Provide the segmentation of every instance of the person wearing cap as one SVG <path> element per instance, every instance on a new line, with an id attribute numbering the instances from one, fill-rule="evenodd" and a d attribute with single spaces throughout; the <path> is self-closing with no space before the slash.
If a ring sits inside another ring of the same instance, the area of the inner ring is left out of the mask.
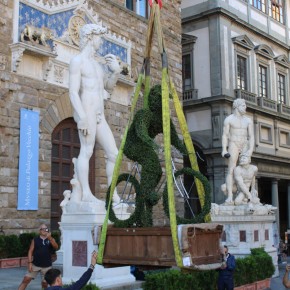
<path id="1" fill-rule="evenodd" d="M 45 224 L 42 224 L 39 229 L 39 236 L 35 237 L 31 242 L 30 247 L 28 253 L 28 271 L 25 275 L 20 285 L 19 286 L 18 290 L 24 290 L 31 281 L 31 280 L 36 278 L 37 274 L 40 272 L 42 277 L 41 284 L 42 288 L 46 289 L 48 285 L 44 279 L 45 273 L 52 267 L 52 263 L 51 256 L 54 251 L 58 249 L 58 245 L 55 240 L 51 235 L 48 228 Z"/>
<path id="2" fill-rule="evenodd" d="M 51 286 L 46 289 L 49 290 L 59 290 L 63 289 L 70 290 L 79 290 L 83 288 L 87 283 L 90 279 L 94 269 L 96 262 L 97 258 L 97 254 L 94 250 L 91 257 L 91 263 L 89 267 L 80 278 L 80 279 L 71 285 L 67 287 L 63 288 L 63 284 L 60 270 L 56 269 L 51 269 L 46 272 L 45 277 L 46 282 Z"/>

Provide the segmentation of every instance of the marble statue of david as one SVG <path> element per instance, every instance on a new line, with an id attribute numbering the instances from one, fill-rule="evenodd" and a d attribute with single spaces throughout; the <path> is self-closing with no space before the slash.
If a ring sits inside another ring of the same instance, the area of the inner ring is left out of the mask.
<path id="1" fill-rule="evenodd" d="M 108 32 L 106 28 L 96 24 L 85 24 L 80 31 L 80 53 L 71 59 L 69 70 L 69 95 L 74 111 L 74 118 L 77 124 L 81 147 L 79 155 L 75 163 L 75 173 L 79 182 L 81 193 L 81 201 L 99 201 L 92 193 L 89 184 L 89 161 L 93 153 L 95 142 L 96 140 L 104 150 L 108 159 L 106 166 L 107 181 L 110 186 L 115 163 L 118 151 L 113 134 L 105 118 L 104 111 L 104 90 L 112 93 L 121 71 L 117 58 L 111 54 L 104 56 L 102 64 L 96 57 L 96 53 L 102 44 L 102 35 Z M 113 202 L 119 202 L 120 198 L 115 190 L 113 198 Z"/>

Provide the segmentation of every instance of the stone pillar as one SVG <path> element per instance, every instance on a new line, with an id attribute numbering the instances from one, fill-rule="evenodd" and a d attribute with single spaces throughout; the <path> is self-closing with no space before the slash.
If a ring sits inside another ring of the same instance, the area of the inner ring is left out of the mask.
<path id="1" fill-rule="evenodd" d="M 288 182 L 287 191 L 287 205 L 288 203 L 287 212 L 287 229 L 289 229 L 290 227 L 290 216 L 289 212 L 290 208 L 290 182 Z"/>
<path id="2" fill-rule="evenodd" d="M 214 185 L 214 181 L 213 174 L 209 174 L 208 176 L 208 180 L 210 184 L 211 188 L 215 188 L 213 187 Z M 215 195 L 213 190 L 211 190 L 211 198 L 212 202 L 215 202 Z"/>
<path id="3" fill-rule="evenodd" d="M 255 183 L 255 188 L 258 193 L 259 191 L 259 187 L 258 189 L 259 184 L 258 179 L 256 176 Z"/>
<path id="4" fill-rule="evenodd" d="M 68 284 L 79 279 L 86 270 L 90 264 L 92 250 L 98 251 L 98 245 L 95 245 L 93 236 L 92 235 L 92 231 L 94 227 L 102 225 L 105 217 L 104 213 L 100 214 L 94 214 L 87 212 L 76 212 L 74 213 L 62 213 L 62 221 L 59 223 L 62 235 L 62 245 L 63 251 L 62 255 L 63 263 L 63 276 L 62 278 L 63 282 Z M 91 283 L 96 285 L 99 287 L 108 287 L 108 289 L 113 289 L 115 285 L 124 284 L 131 284 L 135 282 L 135 277 L 130 272 L 130 266 L 106 268 L 97 264 L 90 280 Z"/>
<path id="5" fill-rule="evenodd" d="M 276 216 L 277 229 L 280 236 L 280 227 L 279 210 L 279 204 L 278 187 L 278 180 L 276 179 L 272 179 L 272 205 L 275 207 L 277 207 Z"/>

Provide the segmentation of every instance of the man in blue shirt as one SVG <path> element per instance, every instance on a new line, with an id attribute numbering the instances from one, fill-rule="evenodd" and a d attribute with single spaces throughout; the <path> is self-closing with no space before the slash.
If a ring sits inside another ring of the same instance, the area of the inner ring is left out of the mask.
<path id="1" fill-rule="evenodd" d="M 80 279 L 71 285 L 65 288 L 61 287 L 63 286 L 61 274 L 60 270 L 56 269 L 51 269 L 46 272 L 45 277 L 46 282 L 51 286 L 46 289 L 49 290 L 59 290 L 63 289 L 70 290 L 79 290 L 83 288 L 87 283 L 90 279 L 95 266 L 97 257 L 97 253 L 94 251 L 91 258 L 91 263 L 89 267 L 86 272 L 82 275 Z"/>
<path id="2" fill-rule="evenodd" d="M 234 270 L 236 265 L 235 261 L 235 257 L 229 253 L 228 252 L 228 248 L 226 245 L 221 249 L 222 253 L 221 252 L 223 261 L 222 265 L 219 269 L 218 286 L 218 290 L 233 290 L 234 288 L 234 282 L 233 278 Z"/>

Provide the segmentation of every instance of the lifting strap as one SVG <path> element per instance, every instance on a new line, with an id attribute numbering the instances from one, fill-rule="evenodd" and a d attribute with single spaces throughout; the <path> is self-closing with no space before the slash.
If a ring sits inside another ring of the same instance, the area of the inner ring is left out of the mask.
<path id="1" fill-rule="evenodd" d="M 123 151 L 127 136 L 128 130 L 132 121 L 134 113 L 139 96 L 142 84 L 145 83 L 144 98 L 144 107 L 148 108 L 148 99 L 150 88 L 150 58 L 152 47 L 153 32 L 155 27 L 157 35 L 158 49 L 161 56 L 162 66 L 162 81 L 161 85 L 162 91 L 162 110 L 165 165 L 168 193 L 170 224 L 176 263 L 179 268 L 183 266 L 181 253 L 178 242 L 175 203 L 175 196 L 174 191 L 171 158 L 170 118 L 169 91 L 173 96 L 173 101 L 180 127 L 189 156 L 190 162 L 192 169 L 199 171 L 198 165 L 195 152 L 180 101 L 174 85 L 168 73 L 168 63 L 161 23 L 160 18 L 160 11 L 162 4 L 162 0 L 149 0 L 151 9 L 146 40 L 145 56 L 142 68 L 139 75 L 132 103 L 131 111 L 130 115 L 119 150 L 115 166 L 111 185 L 108 209 L 110 208 L 114 191 L 118 178 L 123 157 Z M 107 211 L 102 230 L 98 252 L 97 264 L 102 264 L 109 218 L 109 209 Z M 204 189 L 202 183 L 195 177 L 195 181 L 200 202 L 203 208 L 204 203 Z"/>

